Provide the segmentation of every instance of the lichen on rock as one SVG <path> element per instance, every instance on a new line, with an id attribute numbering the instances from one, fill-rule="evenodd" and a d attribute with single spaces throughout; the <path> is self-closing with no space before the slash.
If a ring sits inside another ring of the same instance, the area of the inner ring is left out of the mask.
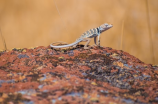
<path id="1" fill-rule="evenodd" d="M 158 94 L 157 96 L 158 88 L 158 66 L 154 66 L 150 64 L 146 64 L 130 54 L 120 50 L 116 50 L 108 47 L 94 47 L 88 50 L 84 50 L 82 46 L 76 48 L 61 50 L 57 50 L 51 49 L 47 47 L 40 46 L 33 49 L 14 49 L 10 51 L 6 52 L 0 52 L 0 103 L 10 103 L 8 102 L 17 103 L 46 103 L 69 103 L 73 104 L 82 103 L 94 103 L 98 104 L 103 103 L 116 103 L 120 104 L 124 103 L 128 104 L 141 103 L 158 103 Z"/>

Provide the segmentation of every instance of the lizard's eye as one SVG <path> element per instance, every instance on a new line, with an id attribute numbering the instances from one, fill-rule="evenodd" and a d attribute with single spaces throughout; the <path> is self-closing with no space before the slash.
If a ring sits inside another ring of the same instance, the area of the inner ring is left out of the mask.
<path id="1" fill-rule="evenodd" d="M 105 25 L 106 28 L 108 25 L 107 23 L 103 25 Z"/>

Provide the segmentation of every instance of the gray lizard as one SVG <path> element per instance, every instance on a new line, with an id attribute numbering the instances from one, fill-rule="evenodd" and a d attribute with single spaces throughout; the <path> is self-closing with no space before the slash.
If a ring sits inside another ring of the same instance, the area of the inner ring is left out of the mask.
<path id="1" fill-rule="evenodd" d="M 88 42 L 84 45 L 84 49 L 89 49 L 89 47 L 87 46 L 90 42 L 90 38 L 94 38 L 95 45 L 100 46 L 100 41 L 99 37 L 101 33 L 111 28 L 112 26 L 113 28 L 113 25 L 105 23 L 105 24 L 102 25 L 96 28 L 91 29 L 85 32 L 73 43 L 67 45 L 55 46 L 51 44 L 50 43 L 50 47 L 55 48 L 62 48 L 74 46 L 77 46 L 78 43 L 82 41 L 86 41 Z M 96 39 L 98 35 L 98 44 L 96 44 Z"/>

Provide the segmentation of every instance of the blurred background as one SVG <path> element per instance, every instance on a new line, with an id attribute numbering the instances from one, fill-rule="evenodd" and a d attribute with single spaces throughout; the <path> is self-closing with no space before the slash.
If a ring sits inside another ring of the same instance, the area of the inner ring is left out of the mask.
<path id="1" fill-rule="evenodd" d="M 112 28 L 101 34 L 101 45 L 103 46 L 125 51 L 135 56 L 144 62 L 154 64 L 158 64 L 158 30 L 158 0 L 46 0 L 48 1 L 40 0 L 0 0 L 0 26 L 2 34 L 0 37 L 0 50 L 4 50 L 5 48 L 3 40 L 4 37 L 6 43 L 7 49 L 11 50 L 13 48 L 26 48 L 40 46 L 48 46 L 51 42 L 62 41 L 69 43 L 73 42 L 84 32 L 92 28 L 97 27 L 104 23 L 114 24 Z M 93 45 L 94 41 L 91 41 L 91 45 Z"/>

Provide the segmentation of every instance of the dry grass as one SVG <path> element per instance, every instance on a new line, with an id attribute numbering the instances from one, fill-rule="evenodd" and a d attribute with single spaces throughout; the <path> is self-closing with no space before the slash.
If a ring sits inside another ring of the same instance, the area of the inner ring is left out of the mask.
<path id="1" fill-rule="evenodd" d="M 124 20 L 122 21 L 122 25 L 121 38 L 121 42 L 120 49 L 123 50 L 123 41 L 124 29 Z"/>
<path id="2" fill-rule="evenodd" d="M 158 1 L 156 0 L 152 0 L 148 1 L 147 6 L 143 0 L 139 1 L 135 0 L 100 0 L 97 3 L 96 0 L 87 1 L 83 0 L 70 0 L 66 1 L 60 0 L 52 0 L 44 1 L 40 0 L 36 1 L 27 0 L 19 1 L 14 1 L 0 0 L 0 24 L 3 30 L 3 34 L 7 43 L 7 49 L 18 48 L 41 46 L 48 46 L 51 42 L 62 41 L 69 43 L 74 42 L 81 34 L 89 29 L 96 27 L 104 23 L 110 23 L 114 25 L 114 27 L 101 35 L 101 46 L 111 47 L 117 49 L 122 49 L 127 52 L 139 58 L 143 61 L 147 63 L 153 63 L 158 64 L 158 55 L 153 53 L 158 53 L 158 41 L 156 41 L 158 38 L 158 32 L 157 28 L 158 26 L 157 22 L 158 14 L 158 5 L 157 7 Z M 0 41 L 0 49 L 4 49 L 4 41 Z M 151 28 L 152 30 L 152 36 L 151 33 Z M 90 43 L 93 44 L 93 42 Z"/>
<path id="3" fill-rule="evenodd" d="M 148 0 L 146 0 L 146 7 L 147 17 L 147 21 L 149 33 L 149 38 L 151 49 L 150 48 L 151 52 L 152 63 L 155 64 L 155 58 L 154 50 L 153 46 L 154 48 L 153 44 L 154 46 L 153 42 L 152 33 L 150 23 L 150 18 L 149 11 Z"/>
<path id="4" fill-rule="evenodd" d="M 4 38 L 2 34 L 1 27 L 0 28 L 0 33 L 2 41 L 4 48 L 5 52 L 7 50 L 7 46 Z"/>

